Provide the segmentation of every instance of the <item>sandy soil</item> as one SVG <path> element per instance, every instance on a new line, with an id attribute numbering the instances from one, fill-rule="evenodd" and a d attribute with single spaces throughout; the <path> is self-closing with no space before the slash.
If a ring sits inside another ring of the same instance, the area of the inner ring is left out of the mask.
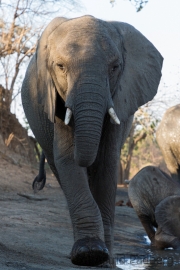
<path id="1" fill-rule="evenodd" d="M 0 270 L 49 270 L 83 268 L 87 269 L 87 267 L 79 267 L 72 264 L 69 258 L 69 254 L 73 243 L 73 238 L 72 229 L 66 201 L 62 191 L 55 178 L 49 170 L 47 173 L 47 182 L 45 187 L 41 192 L 34 194 L 31 185 L 33 180 L 37 174 L 37 168 L 27 165 L 16 165 L 0 155 Z M 145 241 L 144 237 L 145 233 L 133 209 L 126 206 L 116 206 L 114 255 L 117 260 L 121 261 L 121 269 L 141 269 L 139 268 L 125 268 L 125 263 L 121 260 L 126 256 L 137 256 L 150 254 L 150 247 Z M 117 191 L 117 201 L 122 200 L 127 201 L 127 188 L 119 187 Z"/>

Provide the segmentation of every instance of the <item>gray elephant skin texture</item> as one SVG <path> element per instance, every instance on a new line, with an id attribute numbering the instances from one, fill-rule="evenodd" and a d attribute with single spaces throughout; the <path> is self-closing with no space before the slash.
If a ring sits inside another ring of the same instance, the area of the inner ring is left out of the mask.
<path id="1" fill-rule="evenodd" d="M 172 178 L 180 182 L 180 144 L 179 140 L 180 136 L 180 104 L 177 105 L 172 107 L 167 110 L 163 116 L 163 117 L 156 132 L 156 139 L 163 155 L 166 164 L 169 171 L 170 171 Z"/>
<path id="2" fill-rule="evenodd" d="M 135 111 L 142 105 L 152 99 L 156 93 L 160 81 L 163 58 L 151 42 L 146 39 L 141 33 L 129 24 L 118 22 L 108 22 L 97 19 L 91 16 L 84 16 L 79 18 L 69 19 L 59 17 L 50 22 L 40 37 L 36 52 L 28 66 L 22 87 L 22 101 L 25 113 L 31 128 L 37 140 L 41 146 L 52 170 L 59 182 L 66 196 L 74 233 L 74 243 L 71 253 L 71 259 L 74 264 L 81 265 L 98 265 L 112 257 L 115 199 L 120 152 L 122 146 L 129 132 Z"/>
<path id="3" fill-rule="evenodd" d="M 152 246 L 158 249 L 162 249 L 170 247 L 180 250 L 180 184 L 158 168 L 153 166 L 147 166 L 140 171 L 134 176 L 130 182 L 129 186 L 128 191 L 129 198 L 148 236 L 151 241 Z"/>

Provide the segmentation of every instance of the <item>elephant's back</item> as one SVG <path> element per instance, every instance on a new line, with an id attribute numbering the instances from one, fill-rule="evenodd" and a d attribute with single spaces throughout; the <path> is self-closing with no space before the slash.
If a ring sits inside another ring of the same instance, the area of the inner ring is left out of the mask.
<path id="1" fill-rule="evenodd" d="M 163 138 L 167 141 L 169 137 L 172 140 L 173 137 L 176 141 L 176 136 L 179 136 L 180 134 L 180 104 L 177 105 L 170 108 L 165 112 L 161 121 L 158 127 L 156 132 L 156 136 L 158 143 L 162 143 L 161 142 Z"/>
<path id="2" fill-rule="evenodd" d="M 155 213 L 157 223 L 162 227 L 164 232 L 170 235 L 173 235 L 179 238 L 180 238 L 180 229 L 179 231 L 180 223 L 180 196 L 174 195 L 166 198 L 162 201 L 159 204 L 156 208 Z"/>
<path id="3" fill-rule="evenodd" d="M 177 189 L 177 183 L 168 175 L 155 166 L 147 166 L 137 173 L 130 182 L 128 191 L 129 197 L 130 200 L 137 213 L 146 215 L 151 216 L 155 215 L 154 214 L 155 208 L 160 202 L 161 201 L 168 196 L 173 195 Z M 180 186 L 179 189 L 180 191 Z"/>
<path id="4" fill-rule="evenodd" d="M 172 107 L 169 108 L 169 110 L 168 108 L 164 114 L 161 122 L 163 122 L 168 126 L 172 127 L 172 126 L 174 122 L 179 123 L 180 123 L 180 121 L 178 121 L 180 118 L 180 104 L 179 104 L 177 105 L 176 105 Z M 175 129 L 175 126 L 174 127 Z"/>

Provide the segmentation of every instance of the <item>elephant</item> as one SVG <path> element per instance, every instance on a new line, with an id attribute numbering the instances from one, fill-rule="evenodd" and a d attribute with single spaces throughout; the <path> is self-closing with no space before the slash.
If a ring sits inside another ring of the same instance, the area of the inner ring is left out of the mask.
<path id="1" fill-rule="evenodd" d="M 71 19 L 58 17 L 51 21 L 45 29 L 39 40 L 37 49 L 28 66 L 22 86 L 21 94 L 23 107 L 30 126 L 46 157 L 51 169 L 59 182 L 66 197 L 73 228 L 74 242 L 71 252 L 71 260 L 73 264 L 88 266 L 99 265 L 113 258 L 113 234 L 116 190 L 118 174 L 120 150 L 130 130 L 134 114 L 138 107 L 152 99 L 156 93 L 160 81 L 163 58 L 153 44 L 131 25 L 119 22 L 107 22 L 88 15 Z"/>
<path id="2" fill-rule="evenodd" d="M 159 146 L 163 155 L 165 162 L 169 171 L 170 171 L 172 178 L 180 182 L 180 145 L 179 141 L 180 135 L 180 104 L 177 105 L 172 107 L 171 107 L 165 112 L 156 132 L 156 139 Z"/>
<path id="3" fill-rule="evenodd" d="M 130 182 L 128 189 L 129 198 L 151 242 L 152 247 L 159 249 L 162 249 L 170 247 L 180 250 L 180 184 L 164 172 L 157 167 L 153 166 L 146 166 L 135 175 Z"/>

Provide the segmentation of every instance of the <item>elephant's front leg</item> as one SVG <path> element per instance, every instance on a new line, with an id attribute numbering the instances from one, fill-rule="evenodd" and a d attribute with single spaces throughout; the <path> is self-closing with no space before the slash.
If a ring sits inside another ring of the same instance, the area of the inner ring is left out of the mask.
<path id="1" fill-rule="evenodd" d="M 103 221 L 104 231 L 105 243 L 109 250 L 111 257 L 112 255 L 114 236 L 113 232 L 114 228 L 114 223 L 115 203 L 115 199 L 117 186 L 118 172 L 120 149 L 118 150 L 115 145 L 111 148 L 111 143 L 108 145 L 107 140 L 101 143 L 99 152 L 95 163 L 88 169 L 89 175 L 89 182 L 92 193 L 97 204 L 100 210 Z"/>
<path id="2" fill-rule="evenodd" d="M 117 181 L 118 174 L 117 176 L 118 168 L 117 162 L 113 157 L 108 160 L 109 161 L 102 159 L 100 163 L 99 161 L 97 166 L 95 163 L 88 171 L 89 171 L 89 177 L 90 187 L 95 200 L 101 212 L 101 214 L 103 221 L 104 231 L 104 235 L 106 246 L 107 246 L 111 256 L 112 256 L 112 254 L 114 238 L 113 229 L 114 231 L 114 223 L 115 201 Z"/>
<path id="3" fill-rule="evenodd" d="M 99 148 L 98 155 L 94 164 L 88 169 L 89 173 L 89 177 L 90 187 L 93 195 L 97 203 L 100 210 L 103 221 L 105 242 L 108 248 L 110 253 L 111 259 L 113 255 L 114 233 L 114 226 L 115 204 L 115 199 L 116 195 L 117 183 L 119 168 L 119 164 L 120 154 L 121 148 L 130 130 L 133 116 L 128 119 L 127 123 L 122 121 L 120 126 L 116 125 L 112 125 L 107 118 L 104 126 L 104 130 Z"/>
<path id="4" fill-rule="evenodd" d="M 155 242 L 155 227 L 157 228 L 157 223 L 156 226 L 154 226 L 155 224 L 152 223 L 152 220 L 150 216 L 146 215 L 141 213 L 142 214 L 138 214 L 138 216 L 148 236 L 151 242 L 152 247 L 156 245 Z"/>
<path id="5" fill-rule="evenodd" d="M 61 123 L 55 123 L 54 142 L 54 152 L 55 164 L 61 181 L 61 185 L 67 200 L 72 222 L 75 242 L 71 252 L 71 259 L 74 264 L 91 266 L 100 264 L 107 260 L 109 256 L 109 253 L 104 242 L 104 231 L 102 219 L 99 209 L 90 191 L 88 182 L 87 169 L 76 165 L 74 161 L 73 136 L 71 128 Z"/>

